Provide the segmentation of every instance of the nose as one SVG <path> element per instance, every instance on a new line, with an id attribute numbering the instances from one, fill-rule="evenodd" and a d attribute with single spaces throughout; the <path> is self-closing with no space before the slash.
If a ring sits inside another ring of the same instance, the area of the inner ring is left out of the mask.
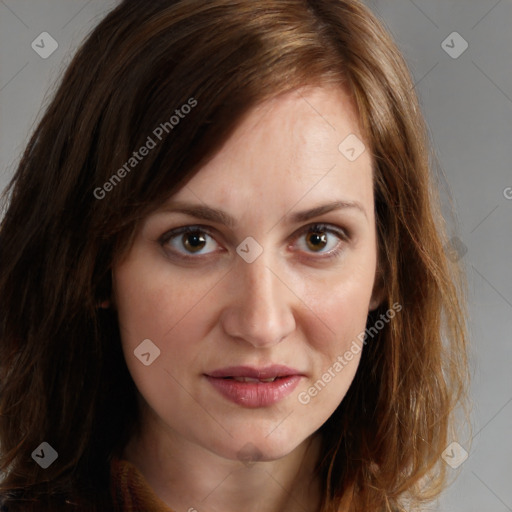
<path id="1" fill-rule="evenodd" d="M 262 255 L 252 263 L 248 263 L 240 258 L 232 272 L 229 273 L 228 301 L 221 315 L 221 323 L 226 333 L 232 337 L 243 340 L 257 348 L 269 347 L 278 343 L 295 330 L 294 303 L 298 300 L 287 286 L 269 266 L 264 251 Z"/>

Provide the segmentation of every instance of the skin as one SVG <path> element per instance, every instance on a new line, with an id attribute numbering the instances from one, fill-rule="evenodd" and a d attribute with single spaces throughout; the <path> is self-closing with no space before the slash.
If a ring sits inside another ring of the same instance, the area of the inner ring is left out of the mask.
<path id="1" fill-rule="evenodd" d="M 133 438 L 124 450 L 124 458 L 135 464 L 158 496 L 175 511 L 272 511 L 318 510 L 321 487 L 311 473 L 319 455 L 319 438 L 315 433 L 343 400 L 361 359 L 359 353 L 307 404 L 300 403 L 298 396 L 315 384 L 365 328 L 368 311 L 378 306 L 382 295 L 375 285 L 377 254 L 371 158 L 367 150 L 352 163 L 337 148 L 351 132 L 362 138 L 353 102 L 340 86 L 322 86 L 286 93 L 251 110 L 225 145 L 169 202 L 167 210 L 159 209 L 145 219 L 127 256 L 113 268 L 114 299 L 121 329 L 122 345 L 128 368 L 140 393 L 141 435 Z M 270 364 L 284 364 L 300 370 L 304 375 L 295 391 L 281 401 L 268 407 L 246 408 L 223 398 L 204 377 L 205 372 L 236 365 L 266 366 Z M 177 200 L 220 209 L 234 217 L 234 228 L 171 211 Z M 362 209 L 344 208 L 299 223 L 287 221 L 290 214 L 337 200 L 358 202 Z M 161 244 L 161 236 L 176 228 L 200 225 L 209 229 L 197 253 L 180 234 Z M 133 352 L 144 339 L 150 339 L 162 351 L 150 366 L 144 366 Z M 250 235 L 264 250 L 254 262 L 248 264 L 235 250 Z M 306 232 L 310 224 L 325 223 L 323 244 Z M 251 462 L 241 461 L 240 449 L 254 454 Z M 328 228 L 345 230 L 350 237 L 346 241 Z M 341 254 L 330 259 L 323 256 L 339 246 Z"/>

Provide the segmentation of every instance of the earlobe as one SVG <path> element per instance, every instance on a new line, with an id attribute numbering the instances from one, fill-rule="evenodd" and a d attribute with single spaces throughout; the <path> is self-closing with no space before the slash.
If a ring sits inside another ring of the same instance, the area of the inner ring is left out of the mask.
<path id="1" fill-rule="evenodd" d="M 368 311 L 374 311 L 384 302 L 382 297 L 380 297 L 374 298 L 373 295 L 370 301 L 370 305 L 368 307 Z"/>
<path id="2" fill-rule="evenodd" d="M 383 299 L 384 299 L 383 294 L 378 294 L 377 296 L 373 294 L 368 307 L 368 311 L 374 311 L 384 302 Z"/>
<path id="3" fill-rule="evenodd" d="M 110 282 L 107 287 L 110 288 L 110 292 L 106 291 L 102 292 L 103 297 L 111 295 L 109 298 L 103 300 L 99 299 L 97 303 L 97 309 L 108 309 L 112 308 L 115 309 L 115 302 L 114 298 L 115 296 L 113 290 L 113 273 L 110 269 Z"/>
<path id="4" fill-rule="evenodd" d="M 111 305 L 110 300 L 105 300 L 100 303 L 99 303 L 98 307 L 102 309 L 108 309 L 110 306 Z"/>
<path id="5" fill-rule="evenodd" d="M 369 311 L 373 311 L 382 305 L 386 297 L 385 288 L 381 274 L 377 273 L 374 283 L 372 294 L 369 304 Z"/>

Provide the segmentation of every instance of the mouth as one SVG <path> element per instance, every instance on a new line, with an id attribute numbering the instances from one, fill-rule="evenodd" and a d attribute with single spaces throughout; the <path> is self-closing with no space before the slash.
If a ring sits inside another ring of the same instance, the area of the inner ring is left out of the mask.
<path id="1" fill-rule="evenodd" d="M 238 382 L 273 382 L 276 380 L 285 378 L 288 376 L 270 377 L 272 378 L 261 379 L 249 377 L 233 377 L 229 376 L 231 377 L 220 377 L 226 380 L 234 380 Z"/>
<path id="2" fill-rule="evenodd" d="M 258 367 L 244 366 L 233 366 L 215 370 L 205 375 L 215 378 L 232 379 L 241 382 L 273 382 L 274 380 L 297 375 L 303 375 L 299 370 L 283 365 L 269 365 L 269 366 L 257 368 Z"/>
<path id="3" fill-rule="evenodd" d="M 213 371 L 205 375 L 210 384 L 226 399 L 239 405 L 250 408 L 266 407 L 274 404 L 286 398 L 295 388 L 304 374 L 297 370 L 283 365 L 273 365 L 262 368 L 257 368 L 245 366 L 231 367 Z"/>

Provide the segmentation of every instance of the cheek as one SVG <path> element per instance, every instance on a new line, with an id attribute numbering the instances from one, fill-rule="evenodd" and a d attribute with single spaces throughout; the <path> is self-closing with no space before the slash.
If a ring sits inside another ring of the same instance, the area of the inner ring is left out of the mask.
<path id="1" fill-rule="evenodd" d="M 150 261 L 145 265 L 144 260 L 135 258 L 117 267 L 114 277 L 116 302 L 119 322 L 123 337 L 123 343 L 133 344 L 147 338 L 163 341 L 171 337 L 174 331 L 179 328 L 181 324 L 186 323 L 189 317 L 200 313 L 203 302 L 215 284 L 210 278 L 191 280 L 186 272 L 170 272 L 169 264 Z"/>
<path id="2" fill-rule="evenodd" d="M 207 310 L 212 289 L 216 283 L 198 279 L 192 282 L 186 274 L 170 273 L 167 267 L 153 260 L 146 263 L 144 259 L 139 256 L 125 262 L 116 268 L 114 274 L 114 288 L 121 338 L 122 349 L 128 369 L 139 391 L 149 404 L 158 410 L 165 411 L 169 408 L 169 397 L 173 396 L 175 401 L 179 401 L 181 384 L 186 384 L 191 377 L 189 373 L 191 368 L 196 368 L 196 362 L 200 360 L 203 346 L 193 341 L 204 338 L 208 323 Z M 148 353 L 151 362 L 147 366 L 137 355 Z M 138 347 L 146 347 L 143 351 Z"/>
<path id="3" fill-rule="evenodd" d="M 332 275 L 328 280 L 314 284 L 306 283 L 302 291 L 305 303 L 315 314 L 316 322 L 310 322 L 310 331 L 307 336 L 314 348 L 332 358 L 351 344 L 354 339 L 365 329 L 374 278 L 374 267 L 369 260 L 367 265 L 353 265 Z M 319 328 L 323 336 L 319 335 Z"/>
<path id="4" fill-rule="evenodd" d="M 330 292 L 322 296 L 317 295 L 310 299 L 317 304 L 312 309 L 319 314 L 317 319 L 311 321 L 307 334 L 308 346 L 314 353 L 311 358 L 313 362 L 311 377 L 297 393 L 297 401 L 304 410 L 305 415 L 315 419 L 319 426 L 323 424 L 340 404 L 352 383 L 358 368 L 361 357 L 371 290 L 354 274 L 351 279 L 341 279 L 336 282 L 331 282 Z"/>
<path id="5" fill-rule="evenodd" d="M 317 315 L 311 317 L 306 334 L 309 348 L 313 353 L 314 366 L 311 378 L 305 387 L 300 390 L 297 399 L 312 415 L 325 422 L 345 396 L 354 378 L 360 361 L 374 277 L 373 259 L 369 253 L 367 260 L 360 259 L 358 264 L 347 265 L 326 282 L 307 287 L 307 303 Z"/>
<path id="6" fill-rule="evenodd" d="M 127 366 L 140 392 L 145 396 L 158 400 L 163 389 L 166 401 L 168 393 L 180 391 L 180 383 L 185 384 L 195 377 L 191 369 L 199 375 L 205 347 L 201 341 L 206 338 L 214 322 L 215 307 L 219 302 L 215 297 L 220 276 L 205 275 L 192 279 L 188 271 L 171 271 L 171 266 L 165 261 L 161 262 L 153 258 L 145 258 L 143 254 L 134 252 L 132 258 L 116 268 L 113 276 L 122 347 Z M 148 367 L 137 357 L 137 353 L 148 353 L 138 348 L 149 345 L 152 360 L 152 351 L 158 355 Z"/>

